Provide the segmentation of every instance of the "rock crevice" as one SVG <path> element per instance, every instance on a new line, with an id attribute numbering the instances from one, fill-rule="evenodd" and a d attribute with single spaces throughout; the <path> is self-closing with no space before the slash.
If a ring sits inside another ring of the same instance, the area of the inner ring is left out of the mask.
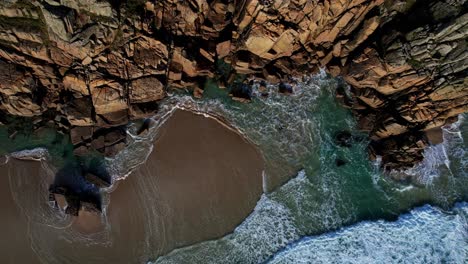
<path id="1" fill-rule="evenodd" d="M 130 1 L 8 0 L 0 3 L 0 111 L 17 116 L 35 117 L 45 122 L 51 120 L 66 131 L 80 131 L 86 127 L 86 140 L 76 141 L 76 150 L 90 148 L 101 135 L 93 135 L 93 131 L 118 129 L 133 119 L 149 116 L 157 110 L 158 101 L 164 98 L 168 89 L 191 88 L 195 97 L 202 97 L 204 82 L 215 79 L 219 86 L 242 87 L 234 83 L 243 78 L 255 78 L 274 83 L 287 82 L 293 77 L 308 75 L 324 68 L 333 76 L 341 76 L 350 86 L 350 94 L 337 92 L 338 98 L 354 112 L 362 129 L 370 133 L 372 155 L 381 155 L 388 169 L 409 166 L 422 158 L 422 150 L 428 143 L 425 131 L 433 130 L 453 121 L 457 115 L 468 110 L 467 59 L 468 14 L 466 0 L 416 0 L 412 1 L 390 0 L 264 0 Z"/>

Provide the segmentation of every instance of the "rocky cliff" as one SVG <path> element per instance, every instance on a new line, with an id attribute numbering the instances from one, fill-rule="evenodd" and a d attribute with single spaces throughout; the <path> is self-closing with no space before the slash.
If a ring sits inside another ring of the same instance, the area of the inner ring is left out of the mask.
<path id="1" fill-rule="evenodd" d="M 341 76 L 351 88 L 337 91 L 337 98 L 354 112 L 362 129 L 369 132 L 371 155 L 380 155 L 388 168 L 408 167 L 422 158 L 422 151 L 430 139 L 437 142 L 437 128 L 455 120 L 458 114 L 468 111 L 467 67 L 468 5 L 465 0 L 262 0 L 190 0 L 184 1 L 100 0 L 4 0 L 0 5 L 0 111 L 8 115 L 33 117 L 38 126 L 49 121 L 70 134 L 77 155 L 93 148 L 111 156 L 124 145 L 125 132 L 123 126 L 131 120 L 151 115 L 158 109 L 158 101 L 164 98 L 168 89 L 190 88 L 196 97 L 202 97 L 205 80 L 215 80 L 220 87 L 230 87 L 235 97 L 248 101 L 250 94 L 236 89 L 235 83 L 243 79 L 252 78 L 285 85 L 293 77 L 309 75 L 324 67 L 332 76 Z"/>

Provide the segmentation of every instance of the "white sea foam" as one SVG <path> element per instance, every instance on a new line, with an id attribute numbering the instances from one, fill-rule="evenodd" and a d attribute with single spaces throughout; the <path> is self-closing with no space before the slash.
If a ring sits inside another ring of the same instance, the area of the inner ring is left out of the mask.
<path id="1" fill-rule="evenodd" d="M 26 160 L 33 160 L 38 161 L 47 159 L 48 153 L 47 149 L 43 148 L 34 148 L 36 149 L 31 149 L 14 152 L 10 154 L 9 155 L 9 156 L 17 159 Z"/>
<path id="2" fill-rule="evenodd" d="M 446 214 L 431 206 L 426 206 L 413 210 L 408 214 L 403 215 L 395 222 L 378 221 L 372 222 L 362 222 L 353 226 L 344 228 L 336 232 L 305 238 L 287 248 L 275 256 L 269 263 L 384 263 L 466 263 L 468 256 L 468 227 L 467 223 L 468 211 L 468 203 L 463 203 L 456 207 L 453 214 Z"/>
<path id="3" fill-rule="evenodd" d="M 459 115 L 458 121 L 452 124 L 442 127 L 443 143 L 428 146 L 423 152 L 424 159 L 413 167 L 404 171 L 405 174 L 413 176 L 417 181 L 419 183 L 427 186 L 432 184 L 434 180 L 445 174 L 441 170 L 447 170 L 449 174 L 453 175 L 451 161 L 456 159 L 457 163 L 455 170 L 462 169 L 462 173 L 466 173 L 468 156 L 467 149 L 464 143 L 461 127 L 465 121 L 465 115 Z"/>
<path id="4" fill-rule="evenodd" d="M 450 169 L 450 162 L 449 157 L 446 150 L 446 146 L 442 143 L 441 144 L 433 145 L 429 146 L 425 149 L 423 154 L 424 158 L 423 160 L 412 168 L 405 170 L 406 174 L 414 176 L 419 182 L 425 185 L 430 185 L 436 177 L 437 178 L 440 174 L 440 167 L 444 166 L 448 169 Z"/>

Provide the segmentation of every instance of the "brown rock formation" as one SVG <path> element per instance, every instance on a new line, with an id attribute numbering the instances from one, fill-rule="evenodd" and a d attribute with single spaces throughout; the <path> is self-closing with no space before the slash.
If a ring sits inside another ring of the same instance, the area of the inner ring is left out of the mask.
<path id="1" fill-rule="evenodd" d="M 116 151 L 104 151 L 118 141 L 108 144 L 102 131 L 111 132 L 113 127 L 124 125 L 131 119 L 147 116 L 157 110 L 157 101 L 163 98 L 167 89 L 187 87 L 194 89 L 194 97 L 203 96 L 203 83 L 212 77 L 222 86 L 231 84 L 238 74 L 274 82 L 287 81 L 289 77 L 314 73 L 324 66 L 332 75 L 341 75 L 351 85 L 351 93 L 346 101 L 360 121 L 362 129 L 368 130 L 373 141 L 371 145 L 374 153 L 382 156 L 389 167 L 408 166 L 421 158 L 421 150 L 427 142 L 423 131 L 442 126 L 459 114 L 468 110 L 466 39 L 468 32 L 467 4 L 465 0 L 402 1 L 398 0 L 228 0 L 151 1 L 131 0 L 126 1 L 8 0 L 0 3 L 0 110 L 11 115 L 26 116 L 38 116 L 53 113 L 54 119 L 59 126 L 72 131 L 72 137 L 78 149 L 94 148 L 112 155 Z M 243 93 L 239 96 L 234 88 L 233 96 L 247 102 L 250 95 Z M 230 65 L 231 69 L 223 72 L 220 61 Z"/>
<path id="2" fill-rule="evenodd" d="M 409 166 L 422 159 L 422 151 L 429 142 L 426 134 L 439 127 L 456 120 L 457 115 L 468 111 L 468 80 L 467 76 L 468 58 L 467 48 L 468 22 L 467 6 L 465 1 L 433 1 L 429 2 L 418 2 L 412 6 L 409 12 L 390 15 L 391 19 L 382 24 L 369 44 L 362 48 L 362 52 L 356 53 L 350 62 L 343 67 L 342 72 L 344 78 L 352 87 L 353 100 L 351 106 L 362 124 L 362 128 L 369 130 L 372 141 L 371 146 L 375 154 L 383 156 L 384 163 L 389 168 L 395 168 Z M 389 12 L 399 5 L 389 6 Z"/>

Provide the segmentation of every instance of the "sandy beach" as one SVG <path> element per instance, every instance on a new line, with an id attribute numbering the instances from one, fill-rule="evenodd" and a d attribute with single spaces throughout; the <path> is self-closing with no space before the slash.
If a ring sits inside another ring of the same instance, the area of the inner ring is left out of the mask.
<path id="1" fill-rule="evenodd" d="M 128 232 L 129 223 L 121 223 L 117 221 L 139 221 L 143 224 L 153 222 L 146 232 L 151 231 L 154 235 L 150 238 L 152 243 L 156 243 L 160 253 L 164 253 L 173 248 L 219 237 L 233 230 L 253 209 L 262 192 L 262 175 L 263 162 L 259 152 L 235 132 L 225 127 L 214 119 L 208 118 L 185 111 L 177 110 L 163 126 L 148 161 L 125 180 L 120 182 L 116 190 L 110 196 L 109 217 L 112 228 L 121 228 L 123 232 Z"/>
<path id="2" fill-rule="evenodd" d="M 2 216 L 0 219 L 0 229 L 3 237 L 0 241 L 0 263 L 38 263 L 38 260 L 33 251 L 29 240 L 27 219 L 25 215 L 14 200 L 11 190 L 9 176 L 12 173 L 11 160 L 9 165 L 3 165 L 3 162 L 0 162 L 0 205 L 3 211 Z M 40 166 L 39 162 L 31 162 L 22 161 L 22 163 L 32 170 L 38 170 Z"/>
<path id="3" fill-rule="evenodd" d="M 103 219 L 91 212 L 80 211 L 79 217 L 61 216 L 47 204 L 47 178 L 39 162 L 12 160 L 7 164 L 0 167 L 2 203 L 4 210 L 8 210 L 8 216 L 1 218 L 0 230 L 13 240 L 2 240 L 0 263 L 16 263 L 20 262 L 37 263 L 39 259 L 48 263 L 100 263 L 104 262 L 121 263 L 141 263 L 179 247 L 222 236 L 230 232 L 251 213 L 262 192 L 262 173 L 264 162 L 258 150 L 234 131 L 214 119 L 178 109 L 161 127 L 153 150 L 146 163 L 137 168 L 127 179 L 117 182 L 115 190 L 106 196 L 110 201 Z M 12 192 L 38 192 L 13 202 Z M 15 184 L 9 184 L 9 177 L 14 179 Z M 19 211 L 20 206 L 26 213 Z"/>

